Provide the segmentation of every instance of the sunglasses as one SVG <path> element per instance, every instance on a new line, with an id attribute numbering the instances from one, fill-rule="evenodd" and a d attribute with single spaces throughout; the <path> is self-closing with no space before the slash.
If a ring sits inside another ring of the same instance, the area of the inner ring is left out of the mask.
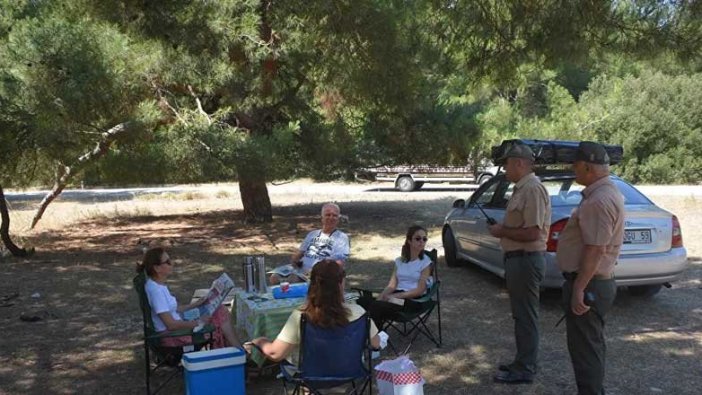
<path id="1" fill-rule="evenodd" d="M 423 237 L 418 236 L 413 239 L 416 241 L 420 241 L 427 242 L 428 240 L 427 236 Z"/>

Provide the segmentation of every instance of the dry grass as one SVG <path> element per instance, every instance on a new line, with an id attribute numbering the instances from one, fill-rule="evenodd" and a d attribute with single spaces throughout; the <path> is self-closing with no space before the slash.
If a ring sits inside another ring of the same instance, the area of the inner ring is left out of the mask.
<path id="1" fill-rule="evenodd" d="M 178 299 L 187 300 L 193 289 L 205 286 L 221 269 L 237 276 L 244 254 L 265 253 L 271 266 L 297 246 L 306 231 L 317 226 L 320 203 L 330 200 L 339 202 L 349 221 L 342 226 L 352 237 L 351 285 L 381 286 L 390 274 L 388 262 L 398 254 L 405 227 L 411 222 L 419 222 L 429 228 L 430 247 L 440 248 L 440 228 L 447 209 L 456 197 L 466 197 L 469 192 L 448 190 L 405 194 L 386 191 L 353 192 L 342 184 L 295 183 L 284 188 L 271 187 L 275 221 L 271 224 L 253 226 L 243 224 L 236 186 L 221 186 L 181 198 L 136 199 L 119 202 L 80 203 L 60 201 L 51 206 L 35 232 L 16 226 L 27 223 L 32 214 L 28 206 L 16 203 L 13 208 L 13 231 L 38 248 L 38 254 L 29 260 L 5 259 L 0 277 L 0 297 L 19 292 L 14 306 L 0 307 L 0 325 L 14 335 L 0 340 L 0 393 L 116 393 L 140 393 L 143 389 L 143 354 L 139 339 L 141 321 L 130 281 L 141 243 L 167 244 L 176 260 L 177 272 L 170 284 Z M 411 355 L 427 380 L 426 394 L 496 393 L 501 394 L 574 394 L 573 379 L 565 343 L 564 327 L 552 328 L 560 315 L 558 292 L 546 292 L 542 299 L 542 329 L 541 370 L 534 385 L 503 386 L 492 383 L 491 376 L 497 363 L 508 360 L 513 354 L 512 322 L 502 280 L 474 267 L 449 268 L 440 264 L 444 346 L 438 349 L 419 341 Z M 700 392 L 702 366 L 702 260 L 701 205 L 698 199 L 687 197 L 656 197 L 656 202 L 679 216 L 692 265 L 681 282 L 647 301 L 621 293 L 608 321 L 608 392 L 615 394 L 663 393 L 691 394 Z M 280 393 L 279 383 L 269 376 L 252 381 L 247 390 L 252 394 Z M 43 320 L 32 324 L 18 320 L 22 311 L 43 316 Z"/>

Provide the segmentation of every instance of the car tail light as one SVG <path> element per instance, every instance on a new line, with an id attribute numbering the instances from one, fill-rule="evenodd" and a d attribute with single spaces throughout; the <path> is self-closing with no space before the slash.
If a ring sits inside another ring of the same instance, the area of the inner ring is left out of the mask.
<path id="1" fill-rule="evenodd" d="M 556 252 L 558 244 L 558 240 L 561 233 L 565 227 L 568 221 L 568 218 L 564 218 L 554 223 L 550 226 L 549 232 L 548 239 L 546 244 L 548 252 Z"/>
<path id="2" fill-rule="evenodd" d="M 683 247 L 683 242 L 681 228 L 678 218 L 676 216 L 672 216 L 672 233 L 671 248 Z"/>

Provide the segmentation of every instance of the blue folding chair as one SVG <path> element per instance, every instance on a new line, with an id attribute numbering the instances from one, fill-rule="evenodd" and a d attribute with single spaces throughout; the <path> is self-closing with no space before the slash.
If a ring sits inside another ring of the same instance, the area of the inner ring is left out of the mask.
<path id="1" fill-rule="evenodd" d="M 293 395 L 303 394 L 305 388 L 312 394 L 320 395 L 322 390 L 350 384 L 352 388 L 351 394 L 361 394 L 368 388 L 368 394 L 372 393 L 370 333 L 370 317 L 366 314 L 343 327 L 331 328 L 321 328 L 309 322 L 303 313 L 300 324 L 301 337 L 298 367 L 285 362 L 281 363 L 281 372 L 285 393 L 289 393 L 287 384 L 294 384 Z"/>

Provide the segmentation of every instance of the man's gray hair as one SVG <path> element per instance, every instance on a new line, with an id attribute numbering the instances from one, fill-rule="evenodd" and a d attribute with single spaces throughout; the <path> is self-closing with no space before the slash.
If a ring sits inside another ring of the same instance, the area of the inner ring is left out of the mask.
<path id="1" fill-rule="evenodd" d="M 592 171 L 599 175 L 609 175 L 610 171 L 609 166 L 608 164 L 599 164 L 589 163 L 587 164 L 591 167 Z"/>
<path id="2" fill-rule="evenodd" d="M 331 207 L 335 209 L 339 214 L 341 213 L 340 206 L 334 203 L 332 203 L 331 202 L 323 205 L 321 211 L 321 215 L 325 214 L 324 213 L 324 209 L 328 207 Z"/>

